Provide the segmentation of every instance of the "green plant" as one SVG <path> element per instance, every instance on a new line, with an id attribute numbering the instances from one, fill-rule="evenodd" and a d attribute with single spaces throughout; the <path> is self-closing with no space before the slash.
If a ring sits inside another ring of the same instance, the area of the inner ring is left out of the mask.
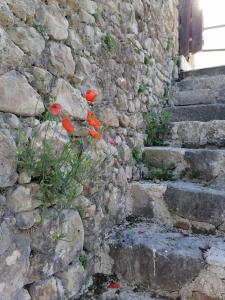
<path id="1" fill-rule="evenodd" d="M 87 268 L 89 264 L 89 260 L 88 256 L 84 255 L 80 255 L 80 258 L 79 259 L 84 269 L 88 269 Z"/>
<path id="2" fill-rule="evenodd" d="M 105 40 L 104 40 L 107 47 L 109 51 L 112 51 L 116 49 L 116 43 L 115 39 L 112 35 L 111 33 L 107 33 L 105 37 Z"/>
<path id="3" fill-rule="evenodd" d="M 148 89 L 148 85 L 143 83 L 139 85 L 138 90 L 138 94 L 143 95 L 146 91 Z"/>
<path id="4" fill-rule="evenodd" d="M 46 205 L 55 204 L 60 208 L 64 208 L 77 209 L 73 201 L 80 193 L 82 184 L 86 180 L 93 180 L 95 172 L 95 163 L 91 158 L 91 157 L 81 151 L 79 146 L 76 145 L 71 138 L 71 140 L 64 144 L 60 154 L 56 156 L 54 146 L 51 142 L 45 141 L 43 149 L 36 150 L 32 142 L 27 145 L 23 145 L 22 150 L 20 147 L 19 158 L 19 167 L 34 177 L 36 181 L 40 182 L 40 193 L 36 198 Z"/>
<path id="5" fill-rule="evenodd" d="M 178 54 L 174 55 L 172 59 L 175 65 L 179 66 L 179 61 L 180 59 Z"/>
<path id="6" fill-rule="evenodd" d="M 173 164 L 169 165 L 171 166 L 165 167 L 148 167 L 148 177 L 149 179 L 155 181 L 153 180 L 167 181 L 171 180 L 175 180 L 175 178 L 173 172 L 175 168 L 175 165 Z"/>
<path id="7" fill-rule="evenodd" d="M 196 179 L 202 178 L 201 177 L 201 172 L 198 170 L 192 170 L 189 175 L 189 178 Z"/>
<path id="8" fill-rule="evenodd" d="M 105 214 L 107 214 L 108 216 L 109 212 L 109 208 L 106 204 L 104 208 L 105 210 Z"/>
<path id="9" fill-rule="evenodd" d="M 158 146 L 163 145 L 163 139 L 167 133 L 169 128 L 169 123 L 171 122 L 172 116 L 170 112 L 162 111 L 164 112 L 156 112 L 152 111 L 145 114 L 144 117 L 146 125 L 147 141 L 147 145 L 150 146 Z"/>
<path id="10" fill-rule="evenodd" d="M 170 84 L 167 83 L 164 89 L 164 93 L 163 96 L 166 100 L 167 99 L 171 96 L 171 88 Z"/>
<path id="11" fill-rule="evenodd" d="M 168 52 L 172 49 L 173 45 L 174 42 L 173 37 L 168 37 L 166 47 L 166 51 Z"/>
<path id="12" fill-rule="evenodd" d="M 76 130 L 71 119 L 65 115 L 62 106 L 58 103 L 53 103 L 43 118 L 44 122 L 33 128 L 33 132 L 29 139 L 26 135 L 23 129 L 18 129 L 19 136 L 18 155 L 18 165 L 19 171 L 24 171 L 30 175 L 40 186 L 40 191 L 36 198 L 41 201 L 43 206 L 49 206 L 54 205 L 61 209 L 66 208 L 77 210 L 76 202 L 74 203 L 75 198 L 82 192 L 84 182 L 88 182 L 94 180 L 98 163 L 102 160 L 102 155 L 98 155 L 98 158 L 94 159 L 85 152 L 91 137 L 99 141 L 102 137 L 101 128 L 101 123 L 95 114 L 90 111 L 87 117 L 87 122 L 91 127 L 87 132 L 87 142 L 85 138 L 77 138 L 75 135 Z M 62 126 L 67 133 L 67 141 L 62 141 L 57 144 L 57 137 L 61 136 Z"/>
<path id="13" fill-rule="evenodd" d="M 33 27 L 41 34 L 44 39 L 48 39 L 48 35 L 44 27 L 39 21 L 35 20 L 33 22 Z"/>
<path id="14" fill-rule="evenodd" d="M 146 54 L 145 53 L 144 60 L 144 64 L 147 65 L 152 65 L 153 63 L 153 59 L 151 53 L 150 55 Z"/>
<path id="15" fill-rule="evenodd" d="M 140 146 L 134 146 L 134 148 L 132 150 L 132 155 L 134 159 L 135 159 L 137 163 L 140 163 L 142 160 L 142 150 Z"/>
<path id="16" fill-rule="evenodd" d="M 101 13 L 98 9 L 94 15 L 93 15 L 95 19 L 95 22 L 98 23 L 99 23 L 102 18 L 102 11 Z"/>
<path id="17" fill-rule="evenodd" d="M 180 172 L 180 176 L 178 176 L 182 179 L 186 177 L 188 173 L 188 170 L 190 169 L 186 168 L 184 169 Z"/>
<path id="18" fill-rule="evenodd" d="M 52 238 L 54 241 L 63 240 L 65 241 L 66 235 L 66 234 L 59 232 L 55 232 L 52 234 Z"/>

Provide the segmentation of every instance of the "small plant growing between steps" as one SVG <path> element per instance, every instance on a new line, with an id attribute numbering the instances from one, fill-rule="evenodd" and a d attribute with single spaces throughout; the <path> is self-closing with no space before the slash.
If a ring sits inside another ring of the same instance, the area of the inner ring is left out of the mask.
<path id="1" fill-rule="evenodd" d="M 164 89 L 164 93 L 163 96 L 165 99 L 169 99 L 169 98 L 171 95 L 171 88 L 170 84 L 167 83 Z"/>
<path id="2" fill-rule="evenodd" d="M 135 159 L 137 163 L 140 163 L 142 160 L 142 152 L 143 154 L 141 147 L 139 146 L 134 146 L 134 148 L 132 150 L 132 155 L 134 159 Z"/>
<path id="3" fill-rule="evenodd" d="M 149 166 L 148 169 L 148 178 L 153 181 L 157 180 L 162 181 L 171 181 L 175 180 L 175 178 L 173 172 L 176 167 L 175 166 L 172 162 L 171 165 L 167 167 L 155 167 Z"/>
<path id="4" fill-rule="evenodd" d="M 172 119 L 172 116 L 170 112 L 162 111 L 164 112 L 156 112 L 152 111 L 145 114 L 144 117 L 146 125 L 147 141 L 147 146 L 159 146 L 163 145 L 163 140 L 166 134 L 168 133 L 169 125 Z"/>

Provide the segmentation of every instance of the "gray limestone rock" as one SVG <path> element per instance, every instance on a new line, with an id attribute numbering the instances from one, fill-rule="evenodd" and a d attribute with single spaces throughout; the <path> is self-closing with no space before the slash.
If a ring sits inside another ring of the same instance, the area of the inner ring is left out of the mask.
<path id="1" fill-rule="evenodd" d="M 217 146 L 221 147 L 225 145 L 225 120 L 215 120 L 207 122 L 191 121 L 174 122 L 171 124 L 171 128 L 170 133 L 166 141 L 172 146 L 181 146 L 189 148 L 195 148 L 209 146 Z"/>
<path id="2" fill-rule="evenodd" d="M 86 120 L 87 115 L 88 107 L 87 101 L 82 97 L 81 92 L 77 89 L 73 88 L 68 82 L 63 79 L 59 79 L 57 80 L 56 85 L 53 89 L 51 94 L 53 98 L 55 98 L 57 102 L 61 104 L 65 112 L 71 116 L 78 119 L 82 120 Z"/>
<path id="3" fill-rule="evenodd" d="M 25 116 L 32 116 L 39 115 L 44 112 L 45 109 L 41 98 L 39 94 L 31 87 L 27 81 L 24 76 L 20 75 L 17 71 L 11 71 L 0 76 L 0 110 L 4 112 L 10 112 L 18 115 Z M 12 86 L 14 88 L 8 88 Z"/>
<path id="4" fill-rule="evenodd" d="M 11 186 L 16 183 L 17 177 L 16 166 L 17 166 L 16 162 L 17 158 L 17 148 L 15 142 L 7 129 L 0 129 L 0 187 L 3 188 L 10 186 Z"/>
<path id="5" fill-rule="evenodd" d="M 149 167 L 154 167 L 164 169 L 170 169 L 175 179 L 176 178 L 187 178 L 191 181 L 206 182 L 211 185 L 219 187 L 222 189 L 224 188 L 225 174 L 224 175 L 225 165 L 225 151 L 220 149 L 216 150 L 204 149 L 189 149 L 174 147 L 148 147 L 144 149 L 144 159 L 145 163 L 147 163 Z"/>
<path id="6" fill-rule="evenodd" d="M 66 210 L 58 211 L 54 209 L 48 209 L 43 218 L 42 223 L 35 232 L 31 235 L 31 249 L 35 252 L 31 260 L 31 266 L 28 278 L 29 282 L 37 281 L 48 277 L 57 272 L 62 271 L 78 256 L 83 248 L 84 238 L 84 230 L 81 218 L 77 212 L 70 210 Z"/>
<path id="7" fill-rule="evenodd" d="M 67 39 L 68 35 L 68 27 L 69 25 L 67 20 L 63 15 L 57 3 L 53 3 L 49 5 L 43 5 L 37 10 L 36 15 L 36 16 L 38 20 L 43 26 L 49 36 L 55 40 L 59 40 L 59 41 Z"/>
<path id="8" fill-rule="evenodd" d="M 13 42 L 21 48 L 24 52 L 29 54 L 33 59 L 37 60 L 40 56 L 45 47 L 45 41 L 43 38 L 34 28 L 30 27 L 15 27 L 17 28 L 13 28 L 10 32 L 10 36 Z"/>
<path id="9" fill-rule="evenodd" d="M 224 120 L 225 118 L 225 105 L 223 104 L 203 104 L 201 105 L 196 105 L 180 106 L 176 106 L 171 108 L 167 108 L 167 112 L 168 111 L 172 113 L 172 118 L 174 122 L 185 121 L 196 121 L 207 122 L 213 120 Z"/>
<path id="10" fill-rule="evenodd" d="M 1 28 L 0 29 L 0 63 L 1 67 L 0 70 L 0 74 L 4 74 L 4 73 L 21 65 L 23 60 L 24 52 L 12 42 L 6 32 Z"/>
<path id="11" fill-rule="evenodd" d="M 11 0 L 7 0 L 7 2 L 13 13 L 19 18 L 24 21 L 31 21 L 34 16 L 35 12 L 36 5 L 36 1 L 34 0 L 16 0 L 18 1 Z"/>
<path id="12" fill-rule="evenodd" d="M 23 212 L 17 213 L 15 217 L 16 219 L 16 225 L 22 230 L 30 229 L 33 226 L 40 223 L 41 221 L 41 217 L 40 213 L 38 209 L 35 209 L 35 210 L 27 212 Z"/>
<path id="13" fill-rule="evenodd" d="M 178 215 L 179 216 L 195 221 L 206 222 L 211 224 L 218 225 L 222 224 L 225 219 L 225 192 L 218 190 L 210 188 L 206 188 L 199 185 L 189 183 L 181 182 L 176 182 L 172 183 L 168 183 L 167 189 L 165 195 L 165 201 L 168 207 L 169 211 Z"/>
<path id="14" fill-rule="evenodd" d="M 33 284 L 29 287 L 29 291 L 32 300 L 66 300 L 66 298 L 64 295 L 64 291 L 61 283 L 59 279 L 52 277 L 51 277 L 47 279 Z"/>
<path id="15" fill-rule="evenodd" d="M 132 227 L 118 229 L 110 241 L 111 247 L 111 256 L 114 260 L 114 272 L 121 279 L 132 285 L 136 284 L 155 292 L 160 291 L 161 294 L 178 292 L 181 287 L 190 282 L 197 276 L 204 267 L 204 262 L 201 249 L 207 248 L 208 244 L 207 239 L 203 237 L 185 236 L 179 233 L 171 232 L 160 226 L 155 224 L 146 224 L 142 223 Z"/>
<path id="16" fill-rule="evenodd" d="M 36 67 L 34 67 L 33 72 L 34 80 L 32 83 L 33 86 L 43 95 L 50 92 L 51 85 L 53 77 L 51 73 L 50 73 L 46 70 L 42 68 Z"/>
<path id="17" fill-rule="evenodd" d="M 16 300 L 31 300 L 31 298 L 27 290 L 23 289 L 21 290 L 16 294 L 15 299 Z"/>
<path id="18" fill-rule="evenodd" d="M 11 28 L 13 26 L 14 22 L 14 18 L 13 14 L 10 10 L 8 4 L 7 6 L 7 1 L 3 0 L 2 0 L 0 4 L 0 22 L 1 26 L 3 26 Z"/>
<path id="19" fill-rule="evenodd" d="M 63 44 L 61 44 L 54 42 L 50 42 L 50 48 L 49 71 L 55 75 L 58 76 L 71 76 L 74 74 L 75 68 L 75 63 L 73 59 L 72 53 L 70 48 Z"/>
<path id="20" fill-rule="evenodd" d="M 77 262 L 72 264 L 66 269 L 62 272 L 57 273 L 55 276 L 61 280 L 63 288 L 64 288 L 65 294 L 68 298 L 69 299 L 76 297 L 80 294 L 82 287 L 85 283 L 85 281 L 87 276 L 87 272 L 83 267 L 80 262 Z"/>
<path id="21" fill-rule="evenodd" d="M 11 232 L 6 222 L 2 222 L 0 226 L 0 262 L 1 266 L 0 283 L 0 295 L 4 295 L 4 300 L 11 300 L 15 298 L 18 293 L 26 283 L 27 276 L 30 262 L 29 263 L 30 247 L 28 241 L 19 236 L 16 235 Z"/>
<path id="22" fill-rule="evenodd" d="M 41 205 L 41 203 L 37 198 L 40 192 L 39 185 L 34 183 L 30 183 L 32 184 L 23 185 L 19 185 L 14 188 L 10 189 L 7 194 L 7 205 L 13 212 L 18 213 L 27 211 L 31 211 Z"/>
<path id="23" fill-rule="evenodd" d="M 187 91 L 194 90 L 196 91 L 200 89 L 218 89 L 223 87 L 225 83 L 225 77 L 222 73 L 221 75 L 207 76 L 191 76 L 184 79 L 177 84 L 178 89 L 182 91 Z"/>

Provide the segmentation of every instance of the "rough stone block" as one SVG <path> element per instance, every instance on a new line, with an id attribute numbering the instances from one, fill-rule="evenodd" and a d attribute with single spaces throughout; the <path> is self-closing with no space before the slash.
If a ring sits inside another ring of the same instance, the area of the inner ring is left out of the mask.
<path id="1" fill-rule="evenodd" d="M 17 178 L 16 165 L 15 161 L 17 160 L 17 148 L 15 142 L 10 134 L 11 133 L 7 130 L 1 129 L 0 132 L 0 187 L 3 188 L 10 186 L 11 186 L 16 183 Z"/>
<path id="2" fill-rule="evenodd" d="M 207 239 L 201 237 L 185 236 L 179 233 L 171 232 L 155 224 L 144 224 L 142 223 L 130 228 L 120 229 L 113 235 L 111 243 L 111 256 L 114 260 L 114 272 L 118 275 L 120 279 L 124 280 L 129 284 L 135 284 L 140 285 L 148 290 L 166 292 L 178 292 L 180 288 L 194 279 L 204 267 L 204 261 L 202 255 L 201 249 L 207 247 Z"/>
<path id="3" fill-rule="evenodd" d="M 0 77 L 0 110 L 4 112 L 9 112 L 17 114 L 23 116 L 32 116 L 39 115 L 44 112 L 45 109 L 41 98 L 39 94 L 30 86 L 25 77 L 21 75 L 15 71 L 11 71 L 1 76 Z M 12 87 L 14 88 L 9 88 Z"/>
<path id="4" fill-rule="evenodd" d="M 73 88 L 68 82 L 62 79 L 58 79 L 55 86 L 52 91 L 52 97 L 55 97 L 57 102 L 61 104 L 65 112 L 75 118 L 82 120 L 86 120 L 88 109 L 88 105 L 86 100 L 82 97 L 81 92 L 77 89 Z"/>
<path id="5" fill-rule="evenodd" d="M 43 5 L 37 10 L 36 15 L 36 16 L 38 20 L 43 26 L 49 36 L 55 40 L 59 40 L 59 41 L 67 39 L 68 35 L 68 29 L 69 25 L 67 19 L 63 16 L 59 7 L 56 3 L 53 3 L 49 5 Z"/>

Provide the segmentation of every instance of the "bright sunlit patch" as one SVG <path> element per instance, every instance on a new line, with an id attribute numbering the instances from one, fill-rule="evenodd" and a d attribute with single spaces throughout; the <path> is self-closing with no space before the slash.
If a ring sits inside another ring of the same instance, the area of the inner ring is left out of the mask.
<path id="1" fill-rule="evenodd" d="M 199 0 L 199 5 L 203 11 L 204 28 L 221 25 L 225 25 L 225 0 Z M 217 52 L 200 52 L 194 55 L 194 68 L 198 69 L 199 68 L 204 68 L 216 66 L 225 65 L 225 51 L 221 51 Z M 218 28 L 214 29 L 204 30 L 203 35 L 204 42 L 203 46 L 203 50 L 214 49 L 225 49 L 225 38 L 224 40 L 225 32 L 225 27 L 221 27 L 223 28 Z"/>
<path id="2" fill-rule="evenodd" d="M 204 17 L 204 27 L 207 27 L 217 25 L 225 24 L 225 13 L 224 15 L 225 9 L 225 1 L 223 0 L 199 0 L 199 6 L 202 8 Z"/>

